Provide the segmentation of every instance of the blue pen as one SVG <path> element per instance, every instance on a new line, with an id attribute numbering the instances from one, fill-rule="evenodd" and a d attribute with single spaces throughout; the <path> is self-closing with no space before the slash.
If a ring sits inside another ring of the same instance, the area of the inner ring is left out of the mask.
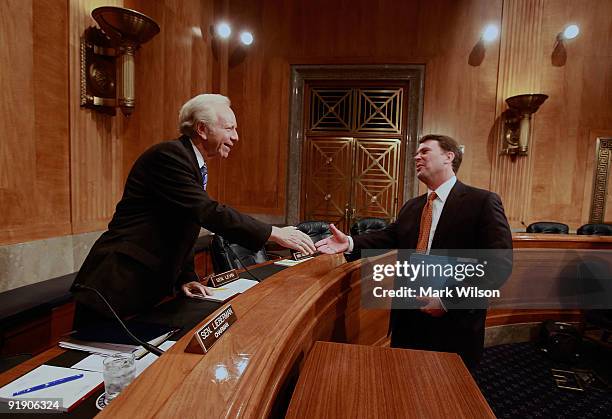
<path id="1" fill-rule="evenodd" d="M 66 377 L 55 380 L 26 389 L 13 393 L 12 397 L 13 396 L 17 396 L 33 392 L 72 381 L 82 378 L 85 375 L 81 374 L 77 374 L 70 376 Z"/>

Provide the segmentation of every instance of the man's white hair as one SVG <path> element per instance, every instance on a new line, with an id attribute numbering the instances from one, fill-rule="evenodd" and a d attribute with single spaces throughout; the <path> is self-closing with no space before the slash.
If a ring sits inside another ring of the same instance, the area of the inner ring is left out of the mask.
<path id="1" fill-rule="evenodd" d="M 195 133 L 197 122 L 203 122 L 208 126 L 212 126 L 217 122 L 218 118 L 217 112 L 221 105 L 230 106 L 231 103 L 228 97 L 218 94 L 201 94 L 187 101 L 182 107 L 179 113 L 179 131 L 184 135 L 191 136 Z"/>

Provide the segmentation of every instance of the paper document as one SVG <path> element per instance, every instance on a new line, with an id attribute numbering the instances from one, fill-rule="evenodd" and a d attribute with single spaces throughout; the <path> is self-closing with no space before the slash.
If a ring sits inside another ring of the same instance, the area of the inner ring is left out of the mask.
<path id="1" fill-rule="evenodd" d="M 286 259 L 274 262 L 275 265 L 285 266 L 289 267 L 294 266 L 301 263 L 309 260 L 313 258 L 311 257 L 299 260 Z"/>
<path id="2" fill-rule="evenodd" d="M 59 410 L 64 411 L 68 410 L 79 401 L 86 397 L 103 382 L 103 373 L 88 371 L 46 365 L 42 365 L 13 381 L 0 389 L 0 401 L 7 402 L 11 400 L 24 400 L 33 399 L 44 400 L 57 399 L 60 405 Z M 30 390 L 24 394 L 12 396 L 16 393 L 21 393 Z"/>
<path id="3" fill-rule="evenodd" d="M 211 288 L 213 295 L 201 296 L 197 295 L 196 298 L 211 301 L 222 302 L 226 301 L 232 297 L 245 291 L 258 284 L 257 281 L 241 278 L 240 278 L 232 282 L 224 285 L 218 288 Z"/>
<path id="4" fill-rule="evenodd" d="M 104 355 L 93 354 L 84 359 L 72 366 L 72 368 L 82 370 L 102 372 L 103 370 L 103 361 L 105 357 Z M 142 358 L 135 361 L 136 376 L 138 376 L 149 366 L 159 358 L 156 355 L 149 353 Z M 165 351 L 177 342 L 173 341 L 167 341 L 158 346 L 159 348 Z"/>
<path id="5" fill-rule="evenodd" d="M 82 341 L 70 338 L 68 340 L 59 342 L 59 346 L 66 349 L 77 350 L 98 354 L 109 355 L 116 353 L 126 353 L 133 352 L 136 358 L 141 358 L 148 352 L 142 346 L 122 344 L 117 344 L 100 342 Z M 150 344 L 157 346 L 168 339 L 171 335 L 175 333 L 176 329 L 173 330 L 149 341 Z"/>

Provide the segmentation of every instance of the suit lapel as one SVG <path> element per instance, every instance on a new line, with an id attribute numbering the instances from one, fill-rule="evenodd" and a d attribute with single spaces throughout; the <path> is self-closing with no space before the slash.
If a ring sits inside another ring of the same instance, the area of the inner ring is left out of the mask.
<path id="1" fill-rule="evenodd" d="M 183 135 L 179 139 L 182 144 L 186 150 L 189 157 L 190 162 L 191 162 L 200 186 L 203 182 L 202 177 L 195 153 L 190 139 L 188 136 Z"/>
<path id="2" fill-rule="evenodd" d="M 466 188 L 461 182 L 457 181 L 450 192 L 445 203 L 437 225 L 432 243 L 432 249 L 443 249 L 448 247 L 443 239 L 452 237 L 450 233 L 454 222 L 456 222 L 456 216 L 460 213 L 463 202 L 462 197 L 466 192 Z"/>
<path id="3" fill-rule="evenodd" d="M 420 228 L 421 217 L 423 209 L 427 201 L 427 193 L 418 197 L 414 207 L 414 212 L 419 215 L 416 218 L 412 217 L 408 217 L 406 221 L 408 226 L 408 243 L 401 245 L 407 249 L 415 249 L 418 242 L 418 239 Z M 409 224 L 412 223 L 412 226 Z"/>

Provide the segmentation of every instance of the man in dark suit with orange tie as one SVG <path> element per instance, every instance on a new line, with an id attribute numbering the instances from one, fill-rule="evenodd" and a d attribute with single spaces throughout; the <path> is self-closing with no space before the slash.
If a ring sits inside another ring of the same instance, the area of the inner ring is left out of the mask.
<path id="1" fill-rule="evenodd" d="M 75 283 L 99 290 L 122 317 L 134 314 L 154 306 L 166 296 L 180 290 L 189 297 L 210 292 L 198 281 L 193 262 L 193 248 L 201 227 L 221 235 L 229 241 L 254 250 L 260 249 L 269 240 L 301 252 L 312 253 L 315 249 L 311 239 L 294 227 L 279 228 L 259 221 L 218 202 L 206 193 L 208 175 L 206 161 L 211 158 L 227 158 L 238 139 L 236 119 L 227 97 L 213 94 L 204 94 L 195 97 L 184 104 L 179 114 L 179 129 L 182 135 L 179 139 L 156 144 L 144 152 L 133 165 L 126 182 L 124 192 L 106 232 L 95 243 L 75 279 Z M 94 292 L 80 291 L 75 294 L 77 302 L 75 325 L 94 322 L 111 314 Z"/>
<path id="2" fill-rule="evenodd" d="M 457 180 L 456 175 L 462 160 L 462 153 L 456 141 L 450 137 L 439 135 L 427 135 L 420 139 L 415 158 L 417 178 L 428 187 L 427 193 L 406 202 L 395 221 L 384 230 L 354 237 L 347 236 L 332 225 L 333 236 L 315 243 L 319 251 L 325 253 L 354 252 L 363 249 L 414 249 L 418 252 L 427 253 L 434 249 L 512 249 L 512 237 L 500 198 L 495 193 L 465 185 Z M 475 366 L 482 355 L 486 309 L 478 308 L 465 308 L 455 309 L 455 301 L 434 297 L 418 297 L 423 305 L 418 309 L 392 309 L 390 322 L 391 346 L 396 347 L 431 350 L 458 353 L 469 367 Z M 507 251 L 495 262 L 500 265 L 502 274 L 496 278 L 496 287 L 505 280 L 511 269 L 511 251 Z"/>

